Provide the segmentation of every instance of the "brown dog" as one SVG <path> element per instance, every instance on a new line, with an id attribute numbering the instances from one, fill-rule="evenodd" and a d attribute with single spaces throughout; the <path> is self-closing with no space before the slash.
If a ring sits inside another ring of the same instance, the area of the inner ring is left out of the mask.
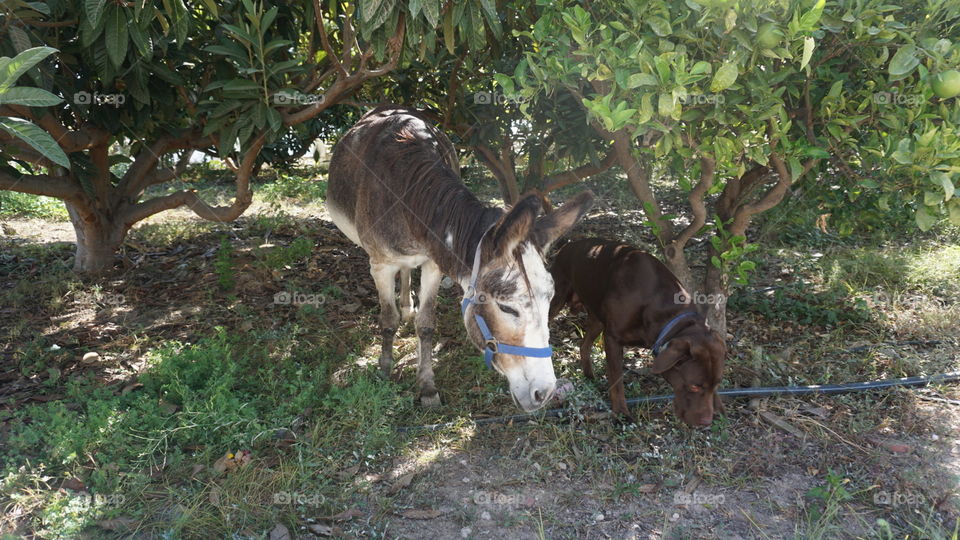
<path id="1" fill-rule="evenodd" d="M 715 410 L 724 411 L 717 392 L 722 376 L 726 346 L 720 335 L 706 326 L 705 318 L 694 309 L 690 296 L 677 279 L 659 260 L 647 253 L 623 243 L 598 239 L 584 239 L 569 243 L 560 250 L 551 269 L 555 284 L 555 293 L 550 310 L 551 319 L 567 304 L 573 310 L 585 310 L 588 316 L 581 346 L 581 365 L 587 378 L 594 378 L 590 352 L 595 339 L 603 331 L 610 396 L 613 410 L 632 419 L 626 404 L 623 381 L 623 346 L 641 346 L 654 349 L 653 373 L 661 374 L 674 389 L 674 407 L 678 417 L 691 426 L 709 426 Z"/>

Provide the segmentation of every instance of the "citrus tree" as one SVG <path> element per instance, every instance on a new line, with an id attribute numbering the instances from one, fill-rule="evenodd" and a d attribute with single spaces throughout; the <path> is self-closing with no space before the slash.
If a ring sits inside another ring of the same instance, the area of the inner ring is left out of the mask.
<path id="1" fill-rule="evenodd" d="M 754 247 L 747 242 L 748 226 L 754 217 L 777 206 L 794 183 L 809 175 L 845 175 L 857 189 L 882 191 L 881 204 L 907 204 L 914 208 L 919 226 L 926 228 L 944 214 L 960 222 L 955 188 L 960 165 L 956 127 L 960 117 L 954 71 L 960 60 L 960 44 L 955 42 L 959 6 L 948 2 L 913 3 L 900 7 L 877 1 L 841 1 L 672 0 L 601 2 L 541 1 L 527 28 L 516 33 L 527 41 L 523 60 L 498 78 L 504 91 L 518 100 L 572 94 L 587 113 L 587 125 L 612 146 L 616 161 L 642 205 L 665 262 L 706 309 L 711 326 L 725 330 L 725 308 L 731 280 L 744 281 L 755 264 L 746 256 Z M 706 273 L 694 277 L 686 250 L 696 239 L 707 243 Z M 679 188 L 686 200 L 681 213 L 667 214 L 663 198 Z"/>

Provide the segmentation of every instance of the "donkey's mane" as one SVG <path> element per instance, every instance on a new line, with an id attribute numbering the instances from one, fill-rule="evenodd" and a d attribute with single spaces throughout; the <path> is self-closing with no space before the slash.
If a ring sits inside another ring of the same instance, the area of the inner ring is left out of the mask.
<path id="1" fill-rule="evenodd" d="M 394 136 L 382 141 L 387 147 L 382 154 L 387 157 L 386 165 L 402 190 L 401 199 L 412 214 L 407 222 L 427 244 L 430 256 L 440 267 L 443 272 L 458 279 L 470 274 L 477 245 L 483 235 L 505 212 L 499 208 L 486 206 L 468 190 L 457 173 L 453 170 L 434 146 L 436 141 L 424 138 L 407 124 L 394 131 Z M 486 248 L 480 256 L 485 259 L 493 255 Z"/>

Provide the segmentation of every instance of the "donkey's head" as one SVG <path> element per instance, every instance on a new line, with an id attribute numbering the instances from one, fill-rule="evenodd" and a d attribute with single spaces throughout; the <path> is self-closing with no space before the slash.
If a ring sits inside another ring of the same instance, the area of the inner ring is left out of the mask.
<path id="1" fill-rule="evenodd" d="M 583 216 L 593 203 L 593 193 L 585 191 L 559 209 L 542 217 L 538 217 L 542 205 L 540 196 L 530 195 L 521 200 L 486 233 L 479 248 L 480 257 L 474 292 L 469 276 L 462 284 L 466 292 L 463 313 L 465 326 L 472 341 L 482 349 L 489 349 L 488 360 L 492 357 L 492 367 L 508 379 L 512 396 L 522 409 L 529 411 L 542 407 L 554 392 L 556 380 L 549 351 L 548 311 L 554 291 L 553 281 L 544 264 L 543 257 L 553 242 L 569 229 Z"/>

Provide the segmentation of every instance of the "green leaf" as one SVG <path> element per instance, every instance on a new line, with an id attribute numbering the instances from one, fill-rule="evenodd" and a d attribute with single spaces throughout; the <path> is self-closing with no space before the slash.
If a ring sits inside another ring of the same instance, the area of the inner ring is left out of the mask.
<path id="1" fill-rule="evenodd" d="M 718 92 L 724 90 L 734 84 L 739 74 L 736 64 L 731 62 L 727 62 L 720 67 L 715 74 L 710 87 L 711 92 Z"/>
<path id="2" fill-rule="evenodd" d="M 955 225 L 960 227 L 960 199 L 952 199 L 948 204 L 948 217 L 950 222 Z"/>
<path id="3" fill-rule="evenodd" d="M 369 23 L 377 12 L 382 4 L 382 0 L 363 0 L 361 4 L 361 21 L 364 23 Z"/>
<path id="4" fill-rule="evenodd" d="M 825 0 L 819 0 L 811 9 L 800 18 L 800 26 L 805 29 L 812 30 L 821 17 L 825 4 Z"/>
<path id="5" fill-rule="evenodd" d="M 0 91 L 0 104 L 23 105 L 33 107 L 42 107 L 56 105 L 64 101 L 63 99 L 43 89 L 27 87 L 15 87 Z"/>
<path id="6" fill-rule="evenodd" d="M 453 14 L 454 9 L 448 9 L 444 17 L 443 26 L 443 35 L 445 46 L 450 54 L 455 54 L 455 40 Z"/>
<path id="7" fill-rule="evenodd" d="M 0 91 L 10 87 L 15 83 L 17 79 L 52 53 L 58 50 L 50 47 L 35 47 L 26 50 L 18 54 L 7 62 L 0 71 Z"/>
<path id="8" fill-rule="evenodd" d="M 719 269 L 723 269 L 723 265 L 720 259 L 716 256 L 712 256 L 711 258 L 711 262 L 713 266 Z"/>
<path id="9" fill-rule="evenodd" d="M 105 8 L 107 4 L 107 0 L 85 0 L 85 13 L 90 23 L 91 27 L 95 28 L 99 25 L 100 19 L 102 16 Z"/>
<path id="10" fill-rule="evenodd" d="M 922 206 L 917 208 L 915 216 L 915 220 L 920 230 L 926 232 L 937 222 L 937 216 L 931 213 L 929 209 L 925 206 Z"/>
<path id="11" fill-rule="evenodd" d="M 905 77 L 913 71 L 919 65 L 920 60 L 917 56 L 917 47 L 912 44 L 901 46 L 891 60 L 888 68 L 891 80 L 897 80 Z"/>
<path id="12" fill-rule="evenodd" d="M 657 78 L 653 75 L 645 73 L 637 73 L 630 75 L 627 81 L 626 89 L 632 89 L 641 86 L 657 86 L 659 82 Z"/>
<path id="13" fill-rule="evenodd" d="M 116 6 L 112 6 L 106 15 L 106 40 L 105 42 L 109 59 L 113 66 L 118 67 L 122 65 L 126 55 L 129 43 L 128 37 L 127 18 L 122 8 Z"/>
<path id="14" fill-rule="evenodd" d="M 933 183 L 943 187 L 945 194 L 943 201 L 949 201 L 952 197 L 955 189 L 950 177 L 947 173 L 940 171 L 933 171 L 930 175 L 930 179 Z"/>
<path id="15" fill-rule="evenodd" d="M 806 37 L 804 40 L 802 57 L 801 59 L 800 70 L 804 69 L 808 64 L 812 57 L 813 52 L 815 47 L 815 39 L 812 37 Z"/>
<path id="16" fill-rule="evenodd" d="M 440 18 L 440 0 L 424 0 L 422 8 L 425 17 L 431 28 L 436 28 Z"/>
<path id="17" fill-rule="evenodd" d="M 669 22 L 661 17 L 654 16 L 648 18 L 646 21 L 657 36 L 662 37 L 667 37 L 673 32 Z"/>
<path id="18" fill-rule="evenodd" d="M 910 138 L 903 138 L 898 143 L 897 150 L 891 154 L 891 158 L 901 164 L 913 164 L 913 153 L 910 147 Z"/>
<path id="19" fill-rule="evenodd" d="M 712 72 L 712 67 L 710 63 L 705 61 L 697 61 L 691 69 L 690 72 L 691 75 L 698 75 L 707 74 Z"/>
<path id="20" fill-rule="evenodd" d="M 29 36 L 23 29 L 18 26 L 9 26 L 8 28 L 11 42 L 13 43 L 15 49 L 18 53 L 27 50 L 31 47 L 31 41 Z"/>
<path id="21" fill-rule="evenodd" d="M 21 140 L 53 162 L 70 170 L 70 161 L 66 155 L 50 134 L 28 121 L 17 118 L 7 117 L 0 117 L 0 128 Z"/>
<path id="22" fill-rule="evenodd" d="M 943 200 L 943 196 L 942 196 L 936 192 L 924 191 L 923 203 L 927 206 L 935 206 L 939 204 Z"/>
<path id="23" fill-rule="evenodd" d="M 201 0 L 204 5 L 211 13 L 214 17 L 218 17 L 218 5 L 216 0 Z"/>

